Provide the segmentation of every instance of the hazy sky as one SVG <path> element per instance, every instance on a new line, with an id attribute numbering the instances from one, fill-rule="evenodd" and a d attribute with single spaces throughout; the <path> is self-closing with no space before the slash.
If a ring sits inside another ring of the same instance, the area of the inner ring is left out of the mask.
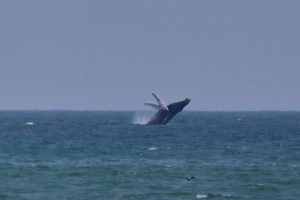
<path id="1" fill-rule="evenodd" d="M 149 109 L 142 104 L 152 98 L 151 93 L 156 92 L 168 103 L 189 97 L 193 100 L 186 109 L 195 110 L 300 110 L 300 0 L 250 0 L 246 1 L 202 0 L 173 0 L 99 1 L 53 0 L 49 1 L 33 0 L 2 0 L 0 6 L 0 109 L 60 109 L 135 110 Z"/>

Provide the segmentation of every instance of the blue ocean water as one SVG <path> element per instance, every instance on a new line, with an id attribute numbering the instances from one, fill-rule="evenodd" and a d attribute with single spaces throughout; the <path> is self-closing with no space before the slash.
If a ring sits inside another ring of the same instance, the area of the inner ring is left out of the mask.
<path id="1" fill-rule="evenodd" d="M 300 199 L 300 112 L 190 112 L 186 111 L 179 114 L 167 125 L 160 125 L 148 126 L 139 124 L 146 120 L 149 114 L 132 112 L 60 111 L 1 111 L 0 116 L 0 199 L 26 199 L 30 200 L 61 199 L 188 199 Z"/>

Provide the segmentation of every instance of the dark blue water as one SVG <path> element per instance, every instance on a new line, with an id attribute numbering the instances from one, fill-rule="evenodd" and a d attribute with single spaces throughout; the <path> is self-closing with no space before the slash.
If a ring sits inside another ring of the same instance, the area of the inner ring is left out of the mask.
<path id="1" fill-rule="evenodd" d="M 67 111 L 37 112 L 1 111 L 0 116 L 0 199 L 26 199 L 30 200 L 55 199 L 199 199 L 300 199 L 300 112 L 182 112 L 177 116 L 166 126 L 149 126 L 134 124 L 145 118 L 143 113 L 127 112 L 77 112 Z"/>

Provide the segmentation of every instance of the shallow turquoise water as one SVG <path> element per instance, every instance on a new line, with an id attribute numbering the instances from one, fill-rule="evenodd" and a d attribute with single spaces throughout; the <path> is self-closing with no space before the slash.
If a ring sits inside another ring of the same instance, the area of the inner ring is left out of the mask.
<path id="1" fill-rule="evenodd" d="M 183 112 L 176 116 L 167 126 L 148 126 L 135 124 L 137 116 L 144 119 L 148 114 L 131 112 L 98 112 L 44 111 L 1 111 L 0 116 L 0 199 L 122 199 L 276 199 L 300 199 L 300 112 Z M 185 177 L 195 177 L 189 181 Z"/>

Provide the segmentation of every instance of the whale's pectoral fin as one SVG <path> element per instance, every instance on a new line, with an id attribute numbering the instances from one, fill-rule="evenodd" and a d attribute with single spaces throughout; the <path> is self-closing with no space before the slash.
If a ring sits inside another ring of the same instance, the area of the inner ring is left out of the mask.
<path id="1" fill-rule="evenodd" d="M 150 106 L 158 110 L 160 109 L 160 106 L 156 104 L 152 103 L 144 103 L 144 105 Z"/>
<path id="2" fill-rule="evenodd" d="M 152 94 L 158 103 L 161 108 L 161 109 L 166 110 L 168 110 L 168 108 L 161 98 L 154 93 L 152 93 Z"/>

